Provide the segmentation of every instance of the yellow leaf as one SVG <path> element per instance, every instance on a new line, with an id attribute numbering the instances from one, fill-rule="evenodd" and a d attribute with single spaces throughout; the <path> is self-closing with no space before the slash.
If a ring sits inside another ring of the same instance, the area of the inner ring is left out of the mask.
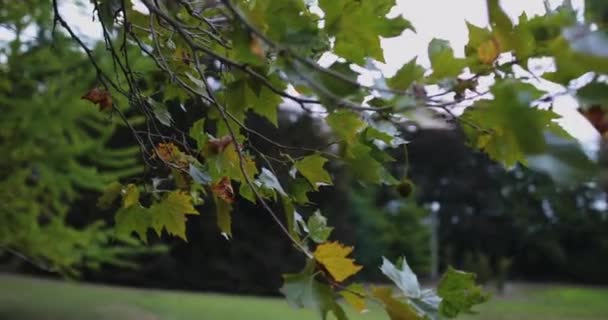
<path id="1" fill-rule="evenodd" d="M 391 320 L 420 320 L 424 319 L 409 305 L 392 297 L 392 289 L 387 287 L 374 287 L 372 290 L 373 295 L 380 300 L 381 300 L 384 307 Z"/>
<path id="2" fill-rule="evenodd" d="M 367 311 L 367 308 L 365 298 L 365 290 L 362 285 L 358 284 L 352 284 L 348 286 L 348 287 L 341 291 L 339 293 L 351 307 L 353 307 L 357 312 L 361 313 Z"/>
<path id="3" fill-rule="evenodd" d="M 190 195 L 180 191 L 172 191 L 166 198 L 150 207 L 151 217 L 152 220 L 151 225 L 159 236 L 164 228 L 168 234 L 177 236 L 187 241 L 186 234 L 186 214 L 199 215 L 198 211 L 193 207 Z"/>
<path id="4" fill-rule="evenodd" d="M 481 43 L 478 48 L 478 56 L 481 62 L 489 65 L 493 63 L 498 57 L 500 52 L 499 44 L 496 39 L 492 38 Z"/>
<path id="5" fill-rule="evenodd" d="M 353 259 L 345 257 L 352 252 L 353 247 L 345 246 L 337 242 L 331 242 L 329 243 L 320 244 L 316 249 L 314 253 L 314 258 L 327 269 L 330 274 L 336 281 L 341 282 L 361 270 L 362 266 L 356 265 Z"/>
<path id="6" fill-rule="evenodd" d="M 140 194 L 139 190 L 136 185 L 132 184 L 128 184 L 125 189 L 123 196 L 123 208 L 128 208 L 135 204 L 139 202 L 139 198 Z"/>

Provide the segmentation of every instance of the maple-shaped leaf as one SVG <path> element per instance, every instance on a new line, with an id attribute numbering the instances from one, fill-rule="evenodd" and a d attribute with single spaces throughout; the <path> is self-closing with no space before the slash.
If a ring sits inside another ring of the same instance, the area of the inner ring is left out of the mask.
<path id="1" fill-rule="evenodd" d="M 222 177 L 219 181 L 215 183 L 211 186 L 211 190 L 215 196 L 230 204 L 235 202 L 235 197 L 234 190 L 229 177 Z"/>
<path id="2" fill-rule="evenodd" d="M 127 236 L 134 232 L 135 232 L 142 241 L 147 243 L 147 231 L 151 224 L 152 221 L 149 209 L 138 204 L 128 207 L 122 208 L 115 214 L 115 226 L 117 234 Z"/>
<path id="3" fill-rule="evenodd" d="M 329 273 L 336 281 L 341 282 L 360 271 L 362 267 L 354 263 L 354 259 L 346 257 L 352 252 L 353 247 L 343 245 L 337 242 L 330 242 L 318 245 L 314 253 L 314 257 Z"/>
<path id="4" fill-rule="evenodd" d="M 198 211 L 193 206 L 191 196 L 181 191 L 172 191 L 163 200 L 153 205 L 149 208 L 151 215 L 151 225 L 159 236 L 160 236 L 164 227 L 168 234 L 177 236 L 187 241 L 185 232 L 186 230 L 186 214 L 199 215 Z"/>
<path id="5" fill-rule="evenodd" d="M 295 163 L 295 168 L 308 180 L 315 191 L 319 189 L 317 188 L 322 185 L 332 185 L 332 180 L 328 172 L 324 168 L 324 164 L 329 160 L 317 154 L 315 154 L 306 157 L 299 161 Z"/>
<path id="6" fill-rule="evenodd" d="M 449 318 L 453 318 L 462 313 L 470 312 L 473 306 L 485 302 L 489 299 L 489 295 L 483 291 L 481 287 L 476 285 L 475 281 L 476 275 L 472 273 L 463 272 L 450 267 L 443 275 L 438 285 L 437 290 L 438 295 L 442 298 L 439 308 L 440 314 Z"/>
<path id="7" fill-rule="evenodd" d="M 109 91 L 98 87 L 96 87 L 89 90 L 86 94 L 81 97 L 81 99 L 87 100 L 95 104 L 99 105 L 100 111 L 104 111 L 112 109 L 113 102 L 111 94 Z"/>

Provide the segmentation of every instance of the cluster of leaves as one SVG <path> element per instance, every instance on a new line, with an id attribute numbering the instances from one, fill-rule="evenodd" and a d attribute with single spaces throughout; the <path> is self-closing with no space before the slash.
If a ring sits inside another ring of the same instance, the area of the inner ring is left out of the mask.
<path id="1" fill-rule="evenodd" d="M 432 319 L 453 318 L 464 312 L 470 312 L 473 306 L 484 302 L 490 297 L 475 285 L 475 275 L 449 268 L 442 277 L 436 290 L 421 288 L 415 275 L 410 268 L 404 257 L 400 258 L 396 265 L 384 258 L 380 269 L 393 283 L 399 292 L 394 295 L 392 287 L 376 287 L 366 288 L 363 284 L 355 283 L 345 286 L 340 283 L 359 271 L 361 267 L 354 264 L 352 259 L 347 258 L 353 247 L 345 247 L 335 242 L 319 244 L 314 253 L 314 260 L 310 260 L 304 269 L 299 274 L 289 274 L 284 276 L 284 286 L 280 289 L 292 306 L 300 308 L 306 307 L 316 309 L 324 320 L 330 311 L 338 319 L 347 319 L 345 312 L 335 300 L 332 288 L 339 288 L 338 295 L 357 312 L 367 312 L 368 301 L 381 304 L 391 319 Z"/>
<path id="2" fill-rule="evenodd" d="M 399 133 L 411 123 L 447 118 L 461 123 L 471 145 L 488 153 L 492 158 L 510 167 L 517 162 L 539 168 L 567 183 L 592 178 L 594 166 L 555 122 L 559 116 L 548 108 L 556 94 L 541 92 L 528 75 L 528 60 L 549 55 L 555 60 L 555 72 L 532 76 L 565 85 L 568 93 L 574 92 L 584 101 L 605 101 L 602 78 L 608 62 L 605 15 L 608 6 L 601 0 L 588 1 L 586 20 L 581 22 L 569 2 L 545 15 L 531 18 L 523 14 L 516 25 L 501 9 L 497 0 L 486 1 L 491 25 L 487 28 L 469 25 L 469 41 L 464 58 L 456 57 L 447 40 L 433 39 L 428 48 L 431 71 L 417 64 L 416 58 L 403 66 L 392 78 L 378 80 L 372 87 L 358 83 L 359 70 L 375 71 L 373 61 L 384 62 L 380 40 L 415 29 L 404 17 L 387 18 L 395 0 L 301 0 L 141 1 L 146 10 L 135 10 L 131 1 L 93 0 L 107 47 L 116 65 L 113 71 L 125 77 L 128 91 L 102 68 L 97 67 L 101 87 L 84 95 L 105 110 L 120 95 L 126 96 L 131 107 L 146 115 L 146 131 L 131 130 L 144 151 L 144 158 L 161 168 L 156 178 L 138 185 L 111 184 L 99 203 L 111 205 L 122 193 L 122 203 L 116 217 L 117 228 L 124 234 L 135 232 L 145 241 L 148 228 L 186 238 L 186 214 L 197 214 L 195 206 L 207 201 L 214 201 L 219 230 L 230 239 L 232 202 L 238 197 L 257 204 L 266 211 L 309 262 L 301 274 L 286 276 L 283 291 L 294 305 L 318 308 L 323 316 L 330 310 L 339 318 L 345 318 L 334 289 L 360 269 L 348 256 L 353 248 L 327 241 L 331 230 L 319 212 L 305 220 L 297 211 L 314 208 L 307 195 L 333 183 L 327 164 L 346 167 L 363 184 L 381 184 L 407 190 L 407 177 L 397 176 L 384 166 L 394 160 L 389 151 L 405 144 Z M 395 266 L 386 261 L 381 270 L 398 285 L 407 302 L 395 299 L 388 288 L 375 288 L 369 293 L 356 284 L 340 293 L 359 310 L 364 296 L 380 300 L 392 319 L 407 319 L 453 317 L 486 299 L 467 274 L 449 269 L 435 294 L 421 290 L 405 261 Z M 253 112 L 278 127 L 278 113 L 283 103 L 317 115 L 336 141 L 328 147 L 285 146 L 246 125 Z M 141 85 L 141 75 L 125 47 L 149 57 L 160 72 L 161 85 Z M 168 106 L 178 104 L 182 109 L 203 108 L 206 114 L 189 125 L 178 124 Z M 255 147 L 252 135 L 280 151 L 280 158 L 269 158 Z M 596 74 L 592 82 L 579 90 L 569 84 L 589 72 Z M 54 1 L 56 21 L 78 40 Z M 481 92 L 478 83 L 484 76 L 495 80 L 489 92 Z M 330 52 L 337 58 L 326 67 L 318 64 L 319 57 Z M 473 103 L 460 117 L 452 110 Z M 282 205 L 284 217 L 278 216 L 272 202 Z M 442 92 L 430 96 L 426 91 L 437 86 Z M 113 106 L 111 112 L 121 112 Z"/>

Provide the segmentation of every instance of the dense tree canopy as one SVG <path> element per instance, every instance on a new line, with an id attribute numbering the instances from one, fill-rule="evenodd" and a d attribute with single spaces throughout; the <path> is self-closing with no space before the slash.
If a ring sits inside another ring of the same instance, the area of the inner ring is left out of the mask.
<path id="1" fill-rule="evenodd" d="M 408 166 L 389 166 L 391 162 L 409 157 L 403 133 L 420 124 L 439 122 L 461 128 L 469 145 L 507 167 L 519 164 L 542 171 L 560 185 L 567 186 L 596 179 L 597 168 L 572 137 L 555 122 L 560 116 L 551 109 L 555 97 L 569 93 L 579 98 L 582 112 L 602 134 L 607 129 L 603 109 L 608 99 L 604 74 L 608 73 L 608 4 L 600 0 L 588 0 L 580 15 L 569 2 L 532 18 L 523 13 L 515 23 L 501 8 L 498 0 L 486 0 L 490 27 L 468 24 L 469 38 L 464 57 L 456 57 L 448 41 L 434 38 L 427 48 L 431 66 L 428 70 L 413 60 L 402 66 L 392 78 L 378 77 L 373 85 L 364 85 L 357 80 L 362 73 L 377 71 L 374 62 L 384 62 L 380 40 L 416 30 L 414 26 L 401 16 L 387 17 L 395 0 L 192 0 L 91 0 L 96 20 L 103 29 L 105 50 L 93 50 L 78 35 L 57 1 L 39 1 L 33 7 L 10 1 L 2 10 L 20 17 L 40 18 L 39 5 L 52 9 L 53 25 L 37 22 L 41 32 L 48 34 L 66 33 L 81 47 L 97 73 L 97 83 L 77 94 L 72 86 L 57 94 L 79 97 L 99 106 L 99 113 L 127 127 L 138 146 L 147 170 L 141 179 L 108 183 L 98 203 L 104 210 L 114 210 L 116 237 L 134 236 L 147 243 L 151 231 L 187 240 L 186 220 L 204 208 L 215 211 L 218 230 L 228 240 L 233 237 L 233 210 L 237 199 L 247 200 L 265 212 L 307 262 L 301 273 L 285 275 L 281 291 L 293 306 L 316 308 L 324 319 L 329 312 L 339 319 L 347 318 L 337 299 L 341 297 L 358 311 L 366 310 L 366 300 L 381 302 L 391 319 L 452 318 L 488 298 L 474 282 L 474 275 L 448 268 L 435 290 L 422 290 L 404 257 L 395 263 L 384 258 L 380 270 L 398 287 L 397 296 L 387 287 L 368 288 L 346 281 L 362 269 L 350 256 L 353 247 L 330 240 L 333 228 L 311 200 L 311 196 L 332 187 L 336 170 L 347 170 L 361 185 L 382 185 L 407 197 L 412 192 Z M 332 137 L 329 144 L 313 140 L 289 145 L 251 125 L 254 118 L 262 118 L 276 128 L 280 113 L 309 114 L 320 122 L 318 130 Z M 554 71 L 538 75 L 528 69 L 529 62 L 541 57 L 551 57 Z M 542 80 L 562 85 L 563 92 L 544 92 L 539 87 Z M 18 31 L 24 28 L 22 19 L 2 21 Z M 0 244 L 27 252 L 33 249 L 6 242 Z M 3 128 L 0 139 L 9 141 L 14 133 Z M 104 123 L 92 116 L 93 128 L 104 127 Z M 21 50 L 18 42 L 8 51 L 11 56 Z M 331 63 L 319 64 L 321 56 L 330 57 Z M 82 146 L 79 139 L 70 136 L 72 145 Z M 85 150 L 87 156 L 103 159 Z M 479 84 L 491 82 L 489 89 Z"/>

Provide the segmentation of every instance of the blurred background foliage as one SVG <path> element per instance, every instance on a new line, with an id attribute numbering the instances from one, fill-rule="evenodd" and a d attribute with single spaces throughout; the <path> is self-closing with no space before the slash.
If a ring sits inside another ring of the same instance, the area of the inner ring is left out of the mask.
<path id="1" fill-rule="evenodd" d="M 0 252 L 4 269 L 26 272 L 41 272 L 30 263 L 75 276 L 79 269 L 84 280 L 140 286 L 274 295 L 281 282 L 280 274 L 295 271 L 303 262 L 264 212 L 247 202 L 235 203 L 233 238 L 229 243 L 218 233 L 211 208 L 201 207 L 201 215 L 188 220 L 188 243 L 173 239 L 159 239 L 149 233 L 152 245 L 144 248 L 132 239 L 117 238 L 113 231 L 111 213 L 98 210 L 95 205 L 99 192 L 108 182 L 118 179 L 124 182 L 145 173 L 130 131 L 117 125 L 117 119 L 80 100 L 80 96 L 95 85 L 95 72 L 85 55 L 59 33 L 52 34 L 50 11 L 36 10 L 31 22 L 21 19 L 26 13 L 9 8 L 13 2 L 1 1 L 0 24 L 13 26 L 16 37 L 3 45 L 0 54 Z M 354 244 L 356 260 L 367 268 L 359 277 L 368 281 L 378 281 L 379 252 L 392 259 L 404 254 L 416 273 L 430 275 L 433 267 L 432 240 L 435 234 L 439 270 L 451 265 L 476 272 L 483 281 L 511 279 L 569 281 L 608 284 L 608 276 L 604 268 L 608 263 L 608 215 L 605 192 L 597 186 L 589 184 L 573 188 L 557 187 L 547 176 L 519 167 L 508 170 L 466 146 L 460 129 L 418 129 L 408 132 L 407 162 L 402 151 L 395 154 L 394 171 L 407 172 L 414 185 L 410 193 L 376 187 L 362 188 L 346 170 L 331 168 L 336 186 L 326 187 L 311 197 L 336 228 L 333 235 L 338 240 Z M 329 138 L 316 119 L 286 110 L 281 113 L 278 131 L 262 118 L 249 117 L 247 125 L 280 143 L 291 145 L 315 146 L 327 144 Z M 169 110 L 178 124 L 200 118 L 199 111 L 178 112 L 179 104 L 169 102 Z M 42 26 L 26 40 L 19 35 L 33 22 Z M 156 87 L 165 81 L 150 73 L 149 87 Z M 167 244 L 167 252 L 158 252 L 157 244 Z M 44 8 L 46 0 L 32 3 L 35 8 Z M 102 61 L 102 66 L 109 69 L 114 66 Z M 103 44 L 98 44 L 95 50 L 104 50 Z M 122 268 L 138 264 L 138 269 Z M 260 150 L 271 155 L 273 150 Z"/>
<path id="2" fill-rule="evenodd" d="M 126 258 L 149 250 L 130 238 L 118 237 L 106 222 L 111 221 L 99 213 L 77 204 L 86 194 L 96 195 L 111 181 L 141 174 L 143 167 L 139 162 L 137 147 L 116 142 L 121 129 L 107 115 L 102 114 L 80 99 L 80 93 L 95 83 L 95 76 L 86 57 L 79 51 L 74 49 L 71 41 L 61 35 L 52 36 L 50 25 L 52 18 L 48 9 L 36 8 L 31 16 L 16 9 L 10 3 L 0 11 L 0 22 L 14 31 L 14 38 L 0 48 L 0 155 L 0 250 L 20 256 L 28 262 L 49 271 L 76 276 L 81 268 L 98 269 L 104 264 L 134 267 L 134 263 Z M 43 26 L 36 29 L 33 25 Z"/>

